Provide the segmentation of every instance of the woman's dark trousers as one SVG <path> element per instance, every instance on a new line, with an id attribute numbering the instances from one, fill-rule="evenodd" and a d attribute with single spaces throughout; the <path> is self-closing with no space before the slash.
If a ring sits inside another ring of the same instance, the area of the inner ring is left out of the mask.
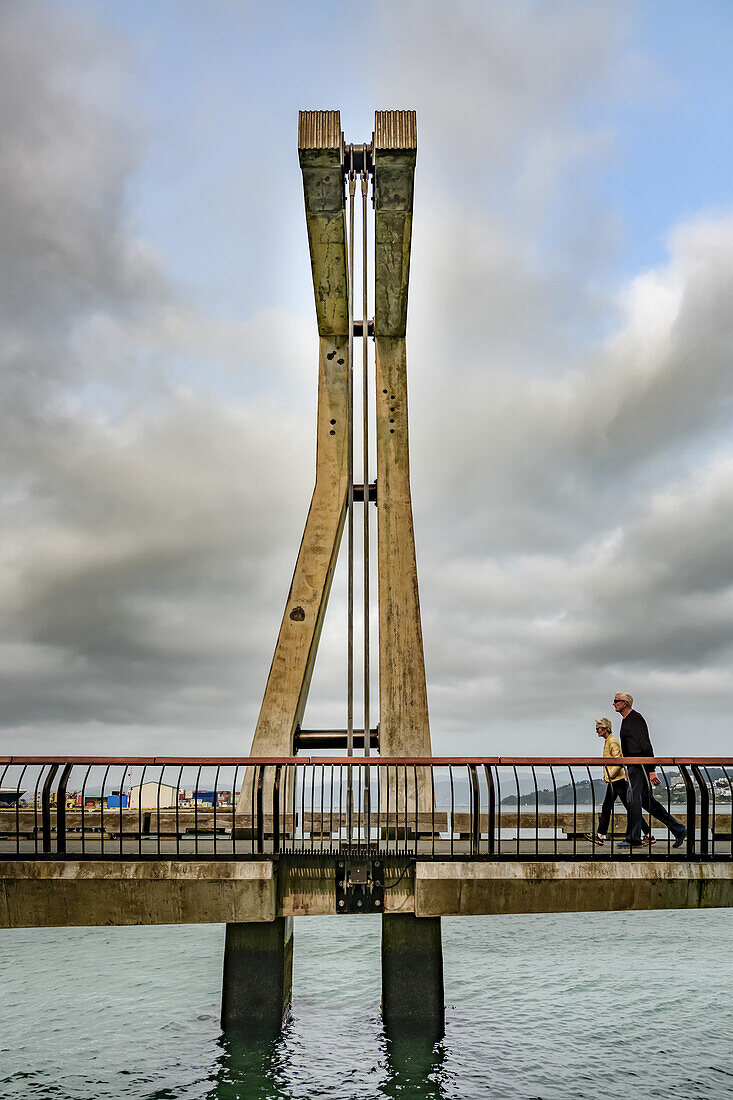
<path id="1" fill-rule="evenodd" d="M 627 836 L 629 829 L 628 823 L 629 803 L 629 789 L 626 779 L 619 779 L 612 783 L 608 783 L 600 815 L 598 827 L 598 833 L 604 836 L 607 835 L 613 807 L 616 798 L 620 799 L 627 812 Z M 641 818 L 641 830 L 646 834 L 650 831 L 647 822 Z"/>
<path id="2" fill-rule="evenodd" d="M 631 845 L 640 844 L 644 820 L 642 816 L 642 807 L 652 816 L 667 826 L 676 838 L 685 833 L 685 826 L 670 815 L 660 802 L 651 794 L 650 781 L 643 765 L 628 765 L 631 792 L 630 805 L 628 809 L 627 839 Z"/>

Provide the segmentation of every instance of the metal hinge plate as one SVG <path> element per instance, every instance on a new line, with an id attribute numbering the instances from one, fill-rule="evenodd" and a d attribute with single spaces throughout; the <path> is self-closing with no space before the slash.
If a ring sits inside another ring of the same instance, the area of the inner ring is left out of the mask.
<path id="1" fill-rule="evenodd" d="M 382 912 L 384 907 L 384 872 L 381 860 L 352 860 L 339 860 L 336 865 L 336 906 L 338 914 L 373 913 Z"/>

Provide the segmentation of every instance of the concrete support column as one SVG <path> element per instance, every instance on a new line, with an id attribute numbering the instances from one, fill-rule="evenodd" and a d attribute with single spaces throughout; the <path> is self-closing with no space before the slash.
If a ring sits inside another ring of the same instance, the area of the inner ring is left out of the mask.
<path id="1" fill-rule="evenodd" d="M 440 918 L 418 918 L 411 914 L 384 914 L 382 918 L 382 1013 L 386 1034 L 391 1037 L 417 1032 L 435 1041 L 442 1037 L 444 1029 L 444 993 L 441 930 Z"/>
<path id="2" fill-rule="evenodd" d="M 228 923 L 226 927 L 223 978 L 221 1024 L 223 1029 L 234 1034 L 257 1037 L 277 1037 L 289 1008 L 292 988 L 293 934 L 292 918 L 279 917 L 270 922 Z"/>

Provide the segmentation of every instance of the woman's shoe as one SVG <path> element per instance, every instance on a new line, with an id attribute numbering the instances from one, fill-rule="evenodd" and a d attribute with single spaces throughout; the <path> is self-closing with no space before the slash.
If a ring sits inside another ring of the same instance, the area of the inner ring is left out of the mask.
<path id="1" fill-rule="evenodd" d="M 603 845 L 605 841 L 603 837 L 599 834 L 584 833 L 584 838 L 594 844 Z"/>

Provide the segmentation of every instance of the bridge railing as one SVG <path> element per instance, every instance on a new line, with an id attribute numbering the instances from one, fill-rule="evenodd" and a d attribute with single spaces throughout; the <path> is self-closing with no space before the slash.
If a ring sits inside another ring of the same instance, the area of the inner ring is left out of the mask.
<path id="1" fill-rule="evenodd" d="M 288 855 L 324 858 L 343 856 L 455 859 L 733 859 L 733 758 L 614 759 L 613 766 L 654 765 L 660 785 L 652 787 L 644 769 L 644 829 L 653 840 L 631 850 L 620 845 L 628 822 L 621 800 L 612 806 L 603 843 L 598 839 L 599 817 L 606 788 L 600 758 L 333 758 L 81 758 L 0 756 L 0 857 L 107 859 L 247 859 Z M 675 834 L 687 830 L 682 846 L 675 846 L 675 835 L 648 810 L 673 817 Z"/>

